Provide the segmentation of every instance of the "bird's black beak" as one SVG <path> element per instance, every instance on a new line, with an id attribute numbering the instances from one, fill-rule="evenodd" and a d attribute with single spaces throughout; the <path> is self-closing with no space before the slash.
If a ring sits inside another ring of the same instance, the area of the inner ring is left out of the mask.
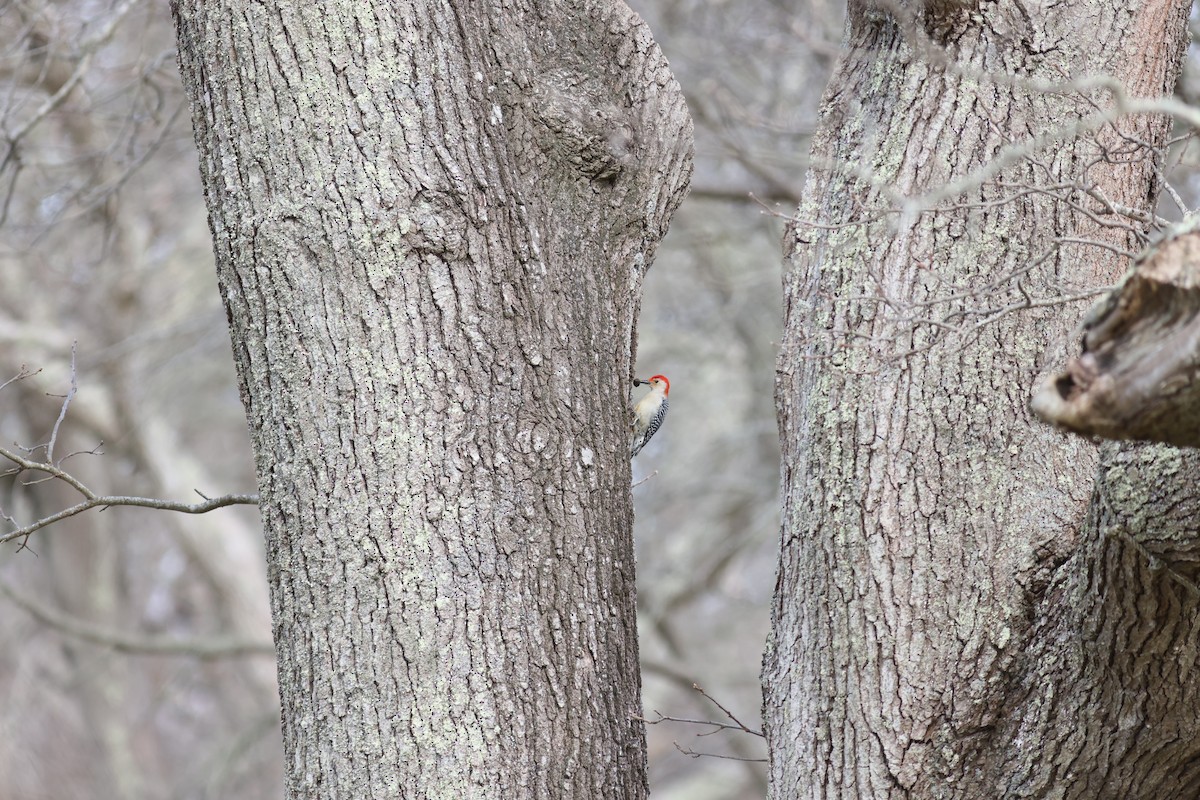
<path id="1" fill-rule="evenodd" d="M 645 380 L 634 378 L 633 381 L 633 385 L 636 387 L 644 384 L 648 384 L 650 382 Z"/>

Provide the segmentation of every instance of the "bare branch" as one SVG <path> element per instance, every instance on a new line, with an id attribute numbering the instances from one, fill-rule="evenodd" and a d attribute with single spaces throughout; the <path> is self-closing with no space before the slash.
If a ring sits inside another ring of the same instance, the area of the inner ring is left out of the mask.
<path id="1" fill-rule="evenodd" d="M 117 506 L 139 507 L 193 514 L 200 514 L 231 505 L 258 505 L 258 496 L 254 494 L 230 494 L 191 504 L 150 498 L 126 496 L 98 495 L 71 474 L 53 464 L 30 460 L 7 448 L 0 447 L 0 455 L 17 466 L 7 474 L 28 471 L 40 473 L 50 479 L 58 479 L 68 484 L 86 499 L 75 505 L 0 536 L 1 543 L 28 536 L 40 529 L 93 508 L 105 508 Z"/>
<path id="2" fill-rule="evenodd" d="M 140 0 L 125 0 L 112 13 L 102 28 L 81 46 L 82 54 L 74 71 L 52 96 L 48 98 L 26 122 L 5 135 L 9 147 L 4 163 L 0 165 L 0 170 L 16 154 L 19 143 L 31 130 L 65 101 L 87 72 L 95 55 L 101 47 L 110 40 L 124 17 Z"/>
<path id="3" fill-rule="evenodd" d="M 30 371 L 26 365 L 22 365 L 17 374 L 0 385 L 0 390 L 2 390 L 11 384 L 28 378 L 36 375 L 40 373 L 41 369 L 34 370 Z"/>
<path id="4" fill-rule="evenodd" d="M 632 484 L 631 489 L 636 488 L 641 485 L 645 483 L 657 475 L 658 475 L 658 469 L 653 471 L 640 480 Z"/>
<path id="5" fill-rule="evenodd" d="M 77 379 L 76 360 L 77 342 L 73 341 L 71 347 L 70 378 L 70 387 L 62 402 L 58 416 L 54 424 L 50 438 L 46 448 L 46 463 L 54 464 L 53 452 L 61 425 L 66 416 L 68 408 L 77 391 Z"/>
<path id="6" fill-rule="evenodd" d="M 763 758 L 752 758 L 723 754 L 712 753 L 695 751 L 689 748 L 684 748 L 676 742 L 672 742 L 679 752 L 692 758 L 708 757 L 746 762 L 759 763 L 767 763 L 769 759 Z"/>
<path id="7" fill-rule="evenodd" d="M 760 731 L 749 728 L 738 719 L 724 706 L 718 701 L 706 692 L 702 687 L 697 684 L 693 684 L 693 689 L 712 703 L 719 709 L 734 723 L 743 731 L 762 738 L 764 734 Z"/>
<path id="8" fill-rule="evenodd" d="M 764 732 L 747 727 L 723 705 L 696 683 L 692 683 L 691 688 L 705 698 L 723 712 L 733 724 L 719 722 L 712 720 L 706 720 L 667 716 L 656 710 L 657 719 L 649 719 L 638 715 L 632 718 L 648 725 L 656 725 L 665 722 L 670 722 L 711 727 L 711 730 L 695 734 L 699 736 L 708 736 L 724 730 L 733 730 L 747 733 L 764 739 Z M 759 759 L 750 759 L 738 757 L 728 756 L 737 760 L 757 761 Z M 688 755 L 713 755 L 711 754 L 694 754 L 689 751 Z"/>
<path id="9" fill-rule="evenodd" d="M 717 733 L 722 730 L 746 731 L 740 724 L 721 723 L 717 721 L 685 718 L 664 715 L 655 709 L 656 719 L 650 719 L 634 715 L 633 719 L 643 722 L 648 725 L 656 725 L 667 722 L 705 726 L 711 726 L 713 730 L 697 733 L 696 736 L 707 736 Z M 754 731 L 748 731 L 761 737 L 762 734 Z"/>
<path id="10" fill-rule="evenodd" d="M 150 655 L 185 656 L 205 660 L 275 655 L 273 643 L 265 641 L 218 637 L 189 639 L 172 637 L 145 637 L 95 625 L 70 616 L 40 603 L 0 580 L 0 593 L 40 622 L 66 635 L 123 653 Z"/>

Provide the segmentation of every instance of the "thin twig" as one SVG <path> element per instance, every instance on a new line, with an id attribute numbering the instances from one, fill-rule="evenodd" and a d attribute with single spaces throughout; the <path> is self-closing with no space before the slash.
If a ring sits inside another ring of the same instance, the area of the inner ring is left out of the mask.
<path id="1" fill-rule="evenodd" d="M 743 731 L 759 737 L 765 737 L 762 732 L 748 727 L 738 719 L 725 707 L 718 701 L 706 692 L 702 687 L 697 684 L 693 684 L 692 688 L 716 706 L 733 722 Z"/>
<path id="2" fill-rule="evenodd" d="M 41 372 L 41 368 L 36 370 L 30 371 L 26 365 L 22 365 L 17 374 L 0 385 L 0 390 L 2 390 L 11 384 L 28 378 L 36 375 Z"/>
<path id="3" fill-rule="evenodd" d="M 64 420 L 69 406 L 77 391 L 76 351 L 78 342 L 73 340 L 71 348 L 70 383 L 70 387 L 61 405 L 59 414 L 54 424 L 46 450 L 46 463 L 54 464 L 53 452 L 61 424 Z"/>
<path id="4" fill-rule="evenodd" d="M 8 157 L 16 152 L 18 143 L 39 123 L 66 99 L 86 74 L 97 51 L 111 39 L 123 17 L 141 0 L 126 0 L 115 9 L 101 29 L 93 36 L 83 43 L 81 48 L 82 54 L 73 71 L 54 94 L 45 100 L 29 119 L 15 129 L 5 135 L 9 146 Z"/>
<path id="5" fill-rule="evenodd" d="M 646 476 L 640 480 L 632 484 L 631 489 L 636 488 L 644 483 L 645 483 L 658 474 L 658 470 L 654 470 L 654 471 Z"/>
<path id="6" fill-rule="evenodd" d="M 663 715 L 659 710 L 653 710 L 657 717 L 656 719 L 650 719 L 634 715 L 633 719 L 643 722 L 648 725 L 656 725 L 667 722 L 705 726 L 711 726 L 713 730 L 697 733 L 696 736 L 709 736 L 724 730 L 733 730 L 746 732 L 745 728 L 739 724 L 722 723 L 717 721 L 685 718 Z M 753 731 L 748 731 L 757 735 L 763 735 Z"/>
<path id="7" fill-rule="evenodd" d="M 684 748 L 677 742 L 673 742 L 674 746 L 680 753 L 693 758 L 708 757 L 754 763 L 767 763 L 769 759 L 763 758 L 752 758 L 723 754 L 694 751 L 688 748 Z"/>

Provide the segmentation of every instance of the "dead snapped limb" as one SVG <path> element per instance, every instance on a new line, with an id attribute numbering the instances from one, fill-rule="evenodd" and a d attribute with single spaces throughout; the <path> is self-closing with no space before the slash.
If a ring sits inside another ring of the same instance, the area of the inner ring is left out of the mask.
<path id="1" fill-rule="evenodd" d="M 1200 447 L 1200 221 L 1194 219 L 1142 254 L 1128 277 L 1089 312 L 1083 323 L 1082 352 L 1068 362 L 1064 370 L 1046 377 L 1034 392 L 1030 408 L 1043 420 L 1075 432 L 1113 439 L 1157 441 L 1178 446 Z"/>

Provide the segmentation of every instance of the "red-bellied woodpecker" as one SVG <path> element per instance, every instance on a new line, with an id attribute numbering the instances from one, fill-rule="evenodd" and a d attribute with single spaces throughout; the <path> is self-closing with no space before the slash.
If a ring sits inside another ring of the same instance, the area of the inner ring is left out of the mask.
<path id="1" fill-rule="evenodd" d="M 669 379 L 662 375 L 655 375 L 648 380 L 634 379 L 634 385 L 651 385 L 651 392 L 639 400 L 634 407 L 632 455 L 636 455 L 648 442 L 662 425 L 668 410 Z"/>

